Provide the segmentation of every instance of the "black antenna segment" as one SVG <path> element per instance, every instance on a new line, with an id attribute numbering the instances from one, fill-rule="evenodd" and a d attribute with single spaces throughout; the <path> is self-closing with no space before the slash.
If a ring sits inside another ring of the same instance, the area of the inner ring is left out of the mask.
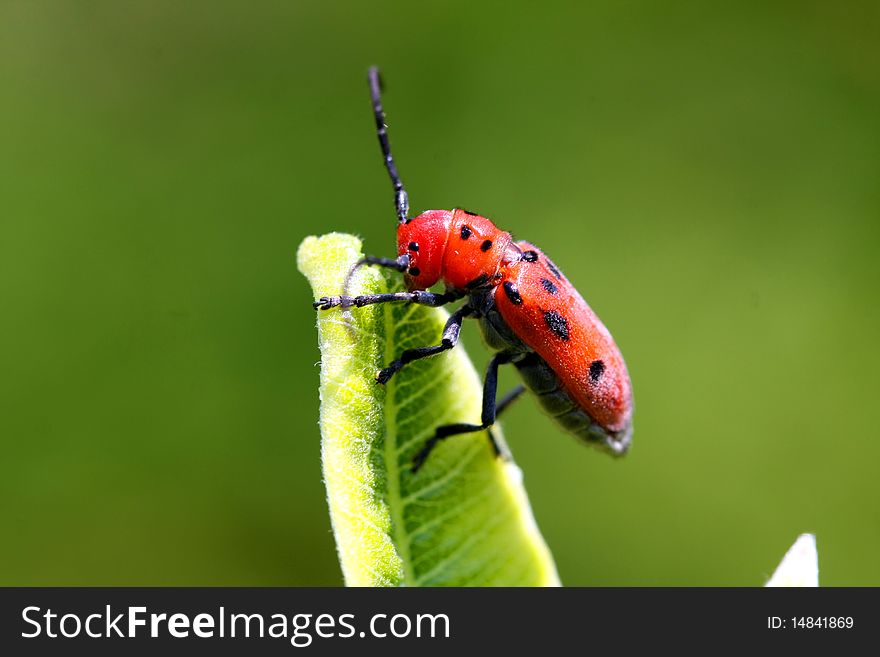
<path id="1" fill-rule="evenodd" d="M 382 84 L 378 68 L 374 66 L 369 69 L 368 77 L 372 104 L 376 125 L 377 134 L 384 159 L 385 165 L 391 179 L 395 192 L 395 204 L 399 223 L 404 223 L 408 221 L 409 208 L 408 197 L 396 168 L 391 152 L 384 112 L 381 103 L 381 94 Z"/>

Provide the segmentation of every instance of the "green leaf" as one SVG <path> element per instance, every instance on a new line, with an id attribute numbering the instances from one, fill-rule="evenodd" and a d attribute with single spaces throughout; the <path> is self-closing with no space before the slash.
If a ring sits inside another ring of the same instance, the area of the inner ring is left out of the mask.
<path id="1" fill-rule="evenodd" d="M 345 310 L 318 311 L 319 346 L 321 351 L 320 410 L 323 472 L 337 547 L 346 584 L 352 586 L 534 586 L 559 584 L 553 560 L 533 519 L 518 466 L 495 457 L 485 432 L 450 437 L 439 444 L 416 474 L 411 471 L 412 459 L 440 424 L 479 421 L 482 384 L 461 344 L 449 352 L 408 365 L 384 387 L 375 381 L 376 372 L 407 348 L 438 344 L 448 312 L 399 302 Z M 298 269 L 309 278 L 316 298 L 341 294 L 345 277 L 362 253 L 360 241 L 353 236 L 337 233 L 305 239 L 298 251 Z M 352 279 L 351 294 L 379 293 L 401 289 L 401 274 L 363 266 Z"/>

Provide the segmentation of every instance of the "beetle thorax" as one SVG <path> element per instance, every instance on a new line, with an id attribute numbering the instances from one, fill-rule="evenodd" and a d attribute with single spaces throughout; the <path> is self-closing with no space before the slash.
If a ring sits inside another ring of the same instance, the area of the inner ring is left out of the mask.
<path id="1" fill-rule="evenodd" d="M 408 254 L 410 261 L 410 267 L 407 273 L 407 286 L 411 289 L 424 289 L 442 280 L 448 289 L 464 293 L 479 287 L 492 284 L 498 279 L 505 264 L 519 259 L 520 253 L 509 233 L 499 230 L 489 219 L 460 209 L 451 211 L 428 211 L 398 227 L 398 255 Z"/>

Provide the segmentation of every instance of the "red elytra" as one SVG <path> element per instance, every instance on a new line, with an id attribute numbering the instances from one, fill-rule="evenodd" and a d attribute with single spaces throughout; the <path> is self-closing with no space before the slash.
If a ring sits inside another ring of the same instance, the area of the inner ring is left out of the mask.
<path id="1" fill-rule="evenodd" d="M 419 468 L 437 442 L 449 436 L 487 429 L 494 423 L 496 415 L 523 391 L 522 386 L 496 405 L 497 371 L 500 364 L 512 363 L 546 412 L 566 431 L 613 455 L 623 455 L 631 443 L 633 403 L 631 381 L 622 355 L 608 330 L 556 265 L 534 245 L 515 239 L 487 218 L 461 209 L 427 211 L 408 219 L 408 199 L 392 158 L 380 100 L 378 70 L 370 70 L 370 84 L 379 140 L 394 187 L 398 220 L 398 257 L 394 260 L 367 257 L 358 263 L 385 266 L 404 272 L 407 292 L 375 295 L 326 297 L 315 302 L 315 308 L 349 307 L 402 300 L 436 307 L 466 297 L 466 303 L 451 316 L 439 345 L 408 350 L 376 376 L 384 384 L 407 363 L 451 349 L 457 342 L 462 318 L 477 317 L 487 345 L 497 352 L 490 363 L 486 376 L 481 423 L 441 426 L 415 456 L 413 471 Z M 441 281 L 445 286 L 445 293 L 431 293 L 427 289 Z M 497 452 L 502 451 L 490 433 Z"/>

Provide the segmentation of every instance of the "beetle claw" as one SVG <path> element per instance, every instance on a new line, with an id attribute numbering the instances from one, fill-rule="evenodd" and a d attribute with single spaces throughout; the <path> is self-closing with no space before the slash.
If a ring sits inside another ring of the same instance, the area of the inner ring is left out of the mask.
<path id="1" fill-rule="evenodd" d="M 340 305 L 341 301 L 340 297 L 322 297 L 313 303 L 313 308 L 323 310 L 328 310 L 338 305 Z"/>
<path id="2" fill-rule="evenodd" d="M 378 383 L 383 385 L 387 383 L 391 378 L 395 372 L 394 368 L 388 367 L 379 370 L 376 375 L 376 379 Z"/>

